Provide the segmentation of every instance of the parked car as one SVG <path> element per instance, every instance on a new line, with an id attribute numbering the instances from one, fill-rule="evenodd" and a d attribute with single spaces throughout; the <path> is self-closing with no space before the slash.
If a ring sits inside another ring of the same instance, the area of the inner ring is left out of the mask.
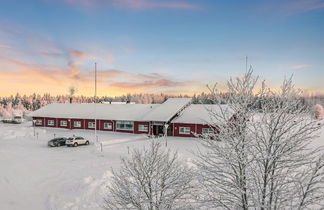
<path id="1" fill-rule="evenodd" d="M 12 120 L 10 119 L 3 119 L 2 122 L 5 123 L 12 123 Z"/>
<path id="2" fill-rule="evenodd" d="M 76 147 L 80 145 L 89 145 L 89 141 L 86 139 L 82 137 L 71 137 L 66 140 L 66 145 L 68 146 L 72 146 Z"/>
<path id="3" fill-rule="evenodd" d="M 2 122 L 5 123 L 20 124 L 22 123 L 24 119 L 23 118 L 22 116 L 14 116 L 14 118 L 8 119 L 3 119 Z"/>
<path id="4" fill-rule="evenodd" d="M 13 120 L 12 118 L 12 123 L 19 124 L 21 124 L 23 121 L 24 120 L 22 116 L 14 116 Z"/>
<path id="5" fill-rule="evenodd" d="M 59 138 L 55 138 L 49 141 L 48 142 L 48 146 L 52 147 L 56 147 L 65 145 L 66 143 L 67 138 L 61 137 L 57 137 Z"/>

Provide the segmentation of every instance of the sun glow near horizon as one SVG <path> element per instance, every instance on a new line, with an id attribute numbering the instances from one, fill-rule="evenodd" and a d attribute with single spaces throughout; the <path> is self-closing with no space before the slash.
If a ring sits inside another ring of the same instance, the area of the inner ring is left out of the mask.
<path id="1" fill-rule="evenodd" d="M 296 86 L 313 93 L 324 94 L 323 80 L 324 76 L 323 44 L 324 30 L 323 22 L 317 21 L 324 18 L 323 7 L 320 1 L 313 0 L 296 2 L 290 0 L 273 3 L 266 1 L 252 2 L 238 1 L 235 6 L 225 1 L 204 0 L 200 1 L 185 0 L 177 2 L 172 0 L 108 1 L 96 0 L 92 1 L 84 0 L 45 0 L 15 1 L 3 0 L 0 9 L 0 95 L 8 96 L 17 94 L 48 93 L 55 95 L 68 94 L 68 88 L 72 86 L 78 89 L 77 95 L 85 95 L 90 96 L 94 94 L 94 82 L 93 67 L 94 62 L 99 63 L 98 74 L 98 95 L 114 96 L 129 93 L 147 93 L 186 94 L 191 95 L 207 91 L 206 84 L 215 83 L 225 83 L 228 77 L 243 74 L 245 65 L 245 56 L 248 55 L 250 62 L 256 69 L 255 74 L 267 80 L 275 88 L 285 76 L 295 74 Z M 250 30 L 242 30 L 246 25 Z"/>

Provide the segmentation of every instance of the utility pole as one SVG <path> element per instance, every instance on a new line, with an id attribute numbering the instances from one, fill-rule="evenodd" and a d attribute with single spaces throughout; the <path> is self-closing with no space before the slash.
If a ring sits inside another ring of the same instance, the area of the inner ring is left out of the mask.
<path id="1" fill-rule="evenodd" d="M 97 63 L 95 63 L 95 102 L 96 104 L 97 90 Z"/>
<path id="2" fill-rule="evenodd" d="M 96 101 L 97 97 L 97 64 L 95 61 L 95 88 L 94 101 L 94 105 L 95 113 L 94 111 L 95 115 L 95 140 L 98 141 L 97 134 L 97 120 L 96 111 L 96 107 L 97 99 Z"/>

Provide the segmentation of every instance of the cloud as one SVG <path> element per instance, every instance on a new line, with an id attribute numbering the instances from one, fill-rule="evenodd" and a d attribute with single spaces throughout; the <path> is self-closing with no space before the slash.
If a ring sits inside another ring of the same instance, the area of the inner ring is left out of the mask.
<path id="1" fill-rule="evenodd" d="M 313 11 L 322 10 L 324 9 L 324 0 L 274 0 L 272 1 L 266 1 L 259 4 L 255 7 L 255 10 L 263 15 L 268 13 L 272 15 L 275 13 L 286 16 L 295 15 L 301 13 L 309 12 Z"/>
<path id="2" fill-rule="evenodd" d="M 0 23 L 0 52 L 2 55 L 5 54 L 12 57 L 22 57 L 20 56 L 28 57 L 37 56 L 39 60 L 42 56 L 49 57 L 54 57 L 54 55 L 57 57 L 64 56 L 64 52 L 63 48 L 50 39 L 47 35 L 42 35 L 34 31 L 30 31 L 30 28 L 25 28 L 21 26 L 13 24 L 6 24 Z"/>
<path id="3" fill-rule="evenodd" d="M 69 53 L 71 55 L 78 58 L 95 58 L 95 57 L 91 55 L 84 52 L 83 52 L 76 50 L 70 50 Z"/>
<path id="4" fill-rule="evenodd" d="M 0 48 L 6 49 L 10 49 L 11 47 L 9 45 L 0 43 Z"/>
<path id="5" fill-rule="evenodd" d="M 196 87 L 204 87 L 203 85 L 189 81 L 180 80 L 158 73 L 136 73 L 112 68 L 114 60 L 114 54 L 109 50 L 93 44 L 81 47 L 75 47 L 68 49 L 61 46 L 49 38 L 44 38 L 39 33 L 34 36 L 32 32 L 25 32 L 21 27 L 0 27 L 0 32 L 5 35 L 0 37 L 0 95 L 8 95 L 17 93 L 24 94 L 39 93 L 66 94 L 69 87 L 73 86 L 77 88 L 79 94 L 88 95 L 93 95 L 94 77 L 94 72 L 88 70 L 93 68 L 94 60 L 100 63 L 97 73 L 98 77 L 98 95 L 119 95 L 127 93 L 136 93 L 176 92 L 187 93 L 191 91 Z"/>
<path id="6" fill-rule="evenodd" d="M 293 65 L 288 67 L 288 69 L 296 70 L 297 69 L 302 69 L 313 66 L 310 64 L 300 64 L 298 65 Z"/>
<path id="7" fill-rule="evenodd" d="M 138 9 L 142 9 L 159 8 L 178 9 L 196 9 L 199 7 L 196 5 L 185 2 L 165 1 L 143 0 L 115 0 L 113 1 L 112 1 L 114 5 L 125 8 Z"/>
<path id="8" fill-rule="evenodd" d="M 97 77 L 100 80 L 104 81 L 108 79 L 119 78 L 124 78 L 129 76 L 133 74 L 130 73 L 125 71 L 119 70 L 112 69 L 108 70 L 98 70 L 97 73 Z M 95 77 L 95 73 L 93 71 L 86 74 L 86 76 L 90 78 L 94 78 Z"/>
<path id="9" fill-rule="evenodd" d="M 68 4 L 79 8 L 80 7 L 90 9 L 98 7 L 104 7 L 102 6 L 109 7 L 123 8 L 130 9 L 138 9 L 142 10 L 147 9 L 161 8 L 168 9 L 178 9 L 187 10 L 198 9 L 199 7 L 198 5 L 190 3 L 185 1 L 165 0 L 64 0 L 64 2 Z"/>
<path id="10" fill-rule="evenodd" d="M 322 0 L 295 0 L 297 1 L 292 1 L 284 5 L 284 9 L 285 9 L 291 12 L 304 12 L 311 11 L 315 10 L 324 9 L 324 1 Z"/>
<path id="11" fill-rule="evenodd" d="M 16 59 L 0 56 L 0 69 L 7 69 L 4 71 L 0 71 L 0 78 L 2 82 L 0 89 L 0 94 L 15 94 L 15 91 L 21 94 L 40 93 L 62 94 L 66 94 L 69 87 L 73 86 L 78 89 L 80 94 L 91 96 L 94 82 L 94 72 L 88 72 L 79 67 L 78 63 L 70 62 L 66 66 L 50 65 L 30 64 Z M 154 92 L 164 92 L 180 90 L 190 90 L 195 85 L 201 85 L 196 82 L 190 81 L 178 81 L 156 73 L 148 74 L 136 74 L 121 70 L 110 69 L 98 71 L 98 83 L 99 95 L 119 95 L 127 93 Z"/>
<path id="12" fill-rule="evenodd" d="M 166 79 L 160 79 L 160 80 L 153 81 L 155 80 L 147 81 L 143 81 L 139 83 L 131 83 L 127 82 L 113 83 L 112 85 L 119 88 L 134 89 L 144 89 L 148 88 L 165 87 L 174 87 L 181 86 L 186 84 L 186 82 L 177 82 Z"/>

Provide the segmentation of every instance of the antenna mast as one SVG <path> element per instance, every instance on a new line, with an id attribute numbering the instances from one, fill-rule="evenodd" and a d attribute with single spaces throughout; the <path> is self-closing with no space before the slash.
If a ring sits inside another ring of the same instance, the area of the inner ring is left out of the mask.
<path id="1" fill-rule="evenodd" d="M 97 64 L 95 61 L 95 90 L 94 101 L 95 121 L 95 140 L 98 141 L 97 134 L 97 120 L 96 111 L 96 107 L 97 99 L 96 101 L 97 95 Z"/>
<path id="2" fill-rule="evenodd" d="M 97 90 L 97 63 L 95 63 L 95 100 L 94 100 L 96 104 Z"/>

